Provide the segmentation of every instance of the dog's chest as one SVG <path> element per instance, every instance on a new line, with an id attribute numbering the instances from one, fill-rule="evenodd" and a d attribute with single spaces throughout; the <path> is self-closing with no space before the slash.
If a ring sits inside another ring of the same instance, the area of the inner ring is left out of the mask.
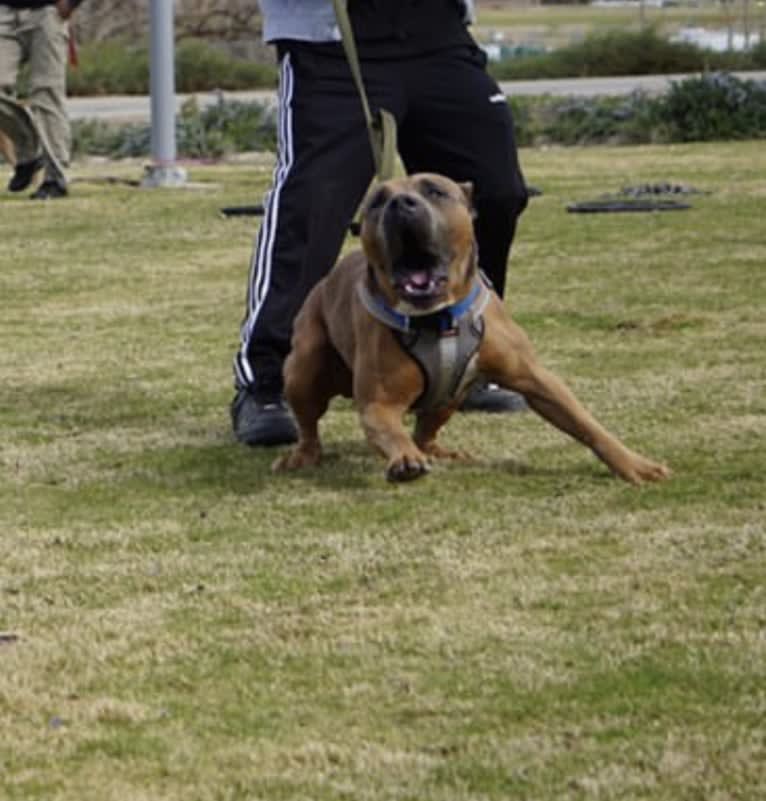
<path id="1" fill-rule="evenodd" d="M 424 390 L 414 405 L 414 409 L 420 411 L 432 410 L 448 406 L 478 379 L 478 350 L 484 333 L 484 321 L 482 316 L 464 316 L 448 329 L 442 331 L 437 325 L 425 326 L 405 331 L 396 331 L 396 338 L 403 349 L 416 361 L 424 377 Z"/>
<path id="2" fill-rule="evenodd" d="M 357 284 L 358 295 L 363 305 L 372 316 L 391 330 L 402 349 L 419 365 L 424 380 L 424 390 L 411 408 L 417 411 L 433 410 L 452 405 L 479 377 L 478 364 L 478 353 L 484 333 L 485 324 L 483 314 L 490 297 L 489 287 L 482 275 L 476 275 L 467 296 L 458 302 L 429 314 L 418 316 L 405 315 L 392 308 L 363 281 Z"/>

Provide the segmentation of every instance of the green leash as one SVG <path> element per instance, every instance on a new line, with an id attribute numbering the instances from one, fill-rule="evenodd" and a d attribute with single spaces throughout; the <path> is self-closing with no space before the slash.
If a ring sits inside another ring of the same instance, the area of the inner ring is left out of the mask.
<path id="1" fill-rule="evenodd" d="M 377 176 L 380 181 L 388 180 L 394 176 L 397 145 L 397 133 L 396 122 L 392 114 L 384 109 L 377 109 L 375 113 L 371 111 L 364 85 L 357 51 L 347 7 L 348 0 L 333 0 L 337 22 L 340 30 L 343 47 L 360 97 L 367 126 Z"/>

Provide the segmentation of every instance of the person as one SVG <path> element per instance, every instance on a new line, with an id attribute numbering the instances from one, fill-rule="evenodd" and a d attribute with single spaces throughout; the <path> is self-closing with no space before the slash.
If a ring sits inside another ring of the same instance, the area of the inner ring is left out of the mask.
<path id="1" fill-rule="evenodd" d="M 18 76 L 21 65 L 27 62 L 29 70 L 29 87 L 28 108 L 43 144 L 38 136 L 24 136 L 19 118 L 12 115 L 0 113 L 0 124 L 13 142 L 16 160 L 14 172 L 8 185 L 9 191 L 18 192 L 27 189 L 40 171 L 44 170 L 42 183 L 31 196 L 36 199 L 62 198 L 69 194 L 61 166 L 68 165 L 71 145 L 71 131 L 65 108 L 66 94 L 66 73 L 69 50 L 69 18 L 82 0 L 0 0 L 0 92 L 8 97 L 15 97 Z"/>
<path id="2" fill-rule="evenodd" d="M 265 199 L 263 220 L 253 251 L 240 345 L 234 360 L 235 395 L 230 408 L 235 439 L 252 446 L 286 444 L 296 440 L 296 427 L 283 396 L 282 365 L 289 351 L 292 322 L 308 292 L 333 266 L 350 223 L 374 175 L 374 163 L 361 103 L 342 44 L 331 0 L 260 0 L 265 40 L 276 45 L 279 67 L 278 151 L 272 186 Z M 486 71 L 486 57 L 467 30 L 474 12 L 472 0 L 350 0 L 349 12 L 370 107 L 390 111 L 397 124 L 399 154 L 407 172 L 434 172 L 473 183 L 476 211 L 475 230 L 481 267 L 501 297 L 505 289 L 506 265 L 518 218 L 529 198 L 518 159 L 512 117 L 505 95 Z M 498 387 L 482 386 L 463 407 L 507 412 L 525 406 L 522 398 Z"/>

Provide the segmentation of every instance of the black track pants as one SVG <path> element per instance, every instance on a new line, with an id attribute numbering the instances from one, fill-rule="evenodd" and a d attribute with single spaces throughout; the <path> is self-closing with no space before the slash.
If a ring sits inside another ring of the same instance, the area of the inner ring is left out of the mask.
<path id="1" fill-rule="evenodd" d="M 291 44 L 283 49 L 280 65 L 279 128 L 278 158 L 250 268 L 246 315 L 241 330 L 241 345 L 234 362 L 236 384 L 241 387 L 281 381 L 282 363 L 289 350 L 293 319 L 311 288 L 329 271 L 336 259 L 349 225 L 373 177 L 374 167 L 361 106 L 346 61 L 306 44 Z M 505 285 L 506 264 L 517 221 L 527 202 L 527 192 L 517 157 L 512 118 L 504 95 L 485 70 L 485 57 L 479 49 L 462 46 L 414 58 L 363 62 L 363 73 L 371 107 L 388 109 L 396 118 L 399 131 L 398 149 L 408 173 L 431 171 L 474 184 L 477 215 L 475 226 L 481 267 L 502 296 Z"/>

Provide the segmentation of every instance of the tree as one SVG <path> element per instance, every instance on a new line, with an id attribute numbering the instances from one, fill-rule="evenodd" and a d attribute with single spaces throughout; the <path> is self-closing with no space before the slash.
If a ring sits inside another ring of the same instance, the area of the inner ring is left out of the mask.
<path id="1" fill-rule="evenodd" d="M 215 39 L 220 41 L 257 40 L 261 34 L 261 24 L 257 0 L 176 0 L 175 9 L 176 39 L 193 38 Z M 76 28 L 78 39 L 83 42 L 100 41 L 107 39 L 121 39 L 133 42 L 145 39 L 148 33 L 149 17 L 149 0 L 137 0 L 127 3 L 122 0 L 100 0 L 102 2 L 84 5 L 76 18 Z"/>

